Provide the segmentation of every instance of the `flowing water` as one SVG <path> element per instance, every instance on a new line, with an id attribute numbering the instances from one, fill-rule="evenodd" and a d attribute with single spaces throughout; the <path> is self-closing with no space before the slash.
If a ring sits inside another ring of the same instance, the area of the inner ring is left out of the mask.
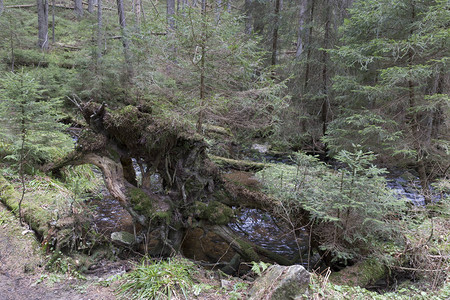
<path id="1" fill-rule="evenodd" d="M 278 221 L 268 213 L 261 210 L 255 209 L 242 208 L 238 210 L 235 221 L 228 225 L 231 229 L 243 237 L 256 244 L 268 250 L 283 256 L 289 259 L 293 259 L 299 252 L 303 253 L 307 253 L 308 237 L 307 231 L 303 230 L 297 231 L 297 236 L 294 236 L 293 231 L 282 222 Z M 128 212 L 121 207 L 118 201 L 105 192 L 103 199 L 96 199 L 90 200 L 95 209 L 95 219 L 94 224 L 97 228 L 98 232 L 109 234 L 116 231 L 126 231 L 133 232 L 133 228 L 132 219 Z M 420 194 L 420 185 L 418 179 L 413 177 L 408 180 L 403 178 L 397 174 L 394 173 L 387 177 L 387 186 L 399 197 L 411 202 L 416 205 L 425 205 L 425 198 Z M 266 160 L 275 163 L 293 163 L 288 156 L 284 157 L 267 157 Z M 160 178 L 156 174 L 152 181 L 156 186 L 160 186 Z M 139 180 L 140 172 L 136 163 L 134 162 L 137 174 Z"/>
<path id="2" fill-rule="evenodd" d="M 284 224 L 277 221 L 270 213 L 257 209 L 246 209 L 240 209 L 235 222 L 228 224 L 231 229 L 248 240 L 268 250 L 288 258 L 293 259 L 299 252 L 304 253 L 307 248 L 308 236 L 305 230 L 300 230 L 299 234 L 297 229 L 297 235 Z"/>

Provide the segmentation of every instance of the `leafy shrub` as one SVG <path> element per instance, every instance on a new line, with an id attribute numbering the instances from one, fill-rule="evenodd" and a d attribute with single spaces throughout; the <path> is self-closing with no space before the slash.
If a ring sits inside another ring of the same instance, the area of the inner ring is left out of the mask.
<path id="1" fill-rule="evenodd" d="M 147 258 L 143 259 L 141 264 L 137 265 L 134 271 L 123 275 L 124 281 L 119 288 L 119 293 L 127 299 L 180 299 L 183 295 L 185 299 L 188 299 L 187 295 L 188 289 L 192 287 L 193 283 L 191 275 L 194 270 L 194 265 L 188 260 L 177 257 L 164 261 L 154 262 Z"/>

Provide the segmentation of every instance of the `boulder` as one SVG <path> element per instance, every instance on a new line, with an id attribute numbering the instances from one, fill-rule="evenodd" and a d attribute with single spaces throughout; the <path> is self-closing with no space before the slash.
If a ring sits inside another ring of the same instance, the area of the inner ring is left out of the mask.
<path id="1" fill-rule="evenodd" d="M 251 290 L 250 293 L 249 299 L 254 300 L 294 300 L 307 292 L 310 280 L 310 273 L 302 266 L 298 265 L 286 266 L 274 265 L 269 268 L 266 271 L 262 276 L 255 281 Z"/>

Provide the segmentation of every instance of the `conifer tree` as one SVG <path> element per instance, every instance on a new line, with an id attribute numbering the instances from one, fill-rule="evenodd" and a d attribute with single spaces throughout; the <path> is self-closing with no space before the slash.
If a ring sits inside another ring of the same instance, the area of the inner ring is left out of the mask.
<path id="1" fill-rule="evenodd" d="M 54 101 L 47 101 L 42 98 L 43 89 L 34 77 L 28 73 L 22 71 L 17 73 L 7 73 L 0 78 L 0 123 L 3 129 L 0 138 L 3 140 L 9 141 L 12 145 L 12 154 L 4 158 L 16 162 L 22 186 L 22 195 L 19 201 L 19 216 L 22 217 L 21 212 L 21 206 L 25 193 L 25 174 L 27 170 L 32 170 L 36 164 L 42 163 L 53 158 L 51 153 L 56 150 L 51 148 L 61 146 L 60 142 L 67 143 L 68 139 L 61 133 L 62 125 L 56 122 L 57 114 Z"/>
<path id="2" fill-rule="evenodd" d="M 376 148 L 386 154 L 392 154 L 409 164 L 413 163 L 417 169 L 423 189 L 427 193 L 430 177 L 443 173 L 450 160 L 448 148 L 450 138 L 448 126 L 445 122 L 449 115 L 449 87 L 448 58 L 449 41 L 448 22 L 450 15 L 448 1 L 382 0 L 356 1 L 354 7 L 350 10 L 351 16 L 343 28 L 343 45 L 335 53 L 340 61 L 344 63 L 350 75 L 336 77 L 334 85 L 343 105 L 342 117 L 334 121 L 333 129 L 326 140 L 331 147 L 340 148 L 348 142 L 357 142 L 370 136 L 365 148 L 372 149 Z M 391 142 L 393 135 L 398 137 L 396 143 Z"/>

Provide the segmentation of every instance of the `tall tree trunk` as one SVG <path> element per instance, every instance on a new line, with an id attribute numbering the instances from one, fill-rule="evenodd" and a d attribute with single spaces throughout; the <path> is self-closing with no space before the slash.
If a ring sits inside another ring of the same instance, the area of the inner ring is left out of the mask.
<path id="1" fill-rule="evenodd" d="M 25 183 L 25 174 L 24 170 L 25 158 L 25 145 L 27 137 L 27 128 L 25 112 L 26 101 L 23 94 L 23 84 L 21 87 L 22 99 L 20 103 L 21 115 L 21 142 L 20 154 L 19 167 L 19 174 L 22 186 L 22 190 L 21 197 L 18 204 L 19 216 L 20 223 L 22 226 L 22 221 L 23 219 L 21 207 L 23 202 L 26 190 Z"/>
<path id="2" fill-rule="evenodd" d="M 97 57 L 99 60 L 102 56 L 102 0 L 98 0 L 97 5 L 98 5 L 97 16 Z"/>
<path id="3" fill-rule="evenodd" d="M 251 34 L 253 30 L 253 19 L 252 2 L 255 0 L 245 0 L 244 8 L 245 12 L 245 33 L 247 34 Z"/>
<path id="4" fill-rule="evenodd" d="M 305 15 L 307 8 L 307 0 L 301 0 L 299 11 L 299 23 L 298 34 L 297 43 L 296 58 L 299 58 L 303 52 L 304 44 L 304 35 L 305 37 L 304 30 L 304 25 Z"/>
<path id="5" fill-rule="evenodd" d="M 48 48 L 48 1 L 46 0 L 37 0 L 38 20 L 38 47 L 43 50 L 47 50 Z"/>
<path id="6" fill-rule="evenodd" d="M 277 61 L 278 43 L 279 19 L 280 21 L 280 4 L 281 0 L 275 0 L 274 21 L 274 28 L 272 38 L 272 51 L 271 64 L 272 66 L 276 65 Z"/>
<path id="7" fill-rule="evenodd" d="M 9 30 L 10 45 L 11 61 L 11 72 L 13 72 L 14 74 L 15 68 L 15 56 L 14 49 L 15 51 L 14 42 L 14 33 L 10 25 Z M 11 22 L 10 23 L 11 25 Z"/>
<path id="8" fill-rule="evenodd" d="M 201 6 L 201 12 L 203 24 L 201 44 L 201 49 L 200 72 L 200 109 L 198 117 L 197 126 L 197 132 L 200 133 L 202 132 L 202 128 L 204 115 L 205 95 L 205 70 L 206 42 L 207 38 L 206 33 L 207 35 L 206 28 L 207 24 L 206 23 L 206 16 L 207 0 L 202 0 Z"/>
<path id="9" fill-rule="evenodd" d="M 94 11 L 94 0 L 88 0 L 88 11 L 89 13 L 93 13 Z"/>
<path id="10" fill-rule="evenodd" d="M 117 0 L 117 5 L 119 20 L 119 22 L 121 30 L 122 38 L 122 42 L 124 51 L 125 65 L 126 63 L 127 81 L 131 80 L 133 72 L 129 51 L 129 42 L 126 29 L 126 22 L 124 8 L 123 4 L 123 0 Z"/>
<path id="11" fill-rule="evenodd" d="M 83 11 L 82 0 L 74 0 L 74 10 L 77 17 L 77 18 L 81 18 L 83 15 Z"/>
<path id="12" fill-rule="evenodd" d="M 140 28 L 141 20 L 141 9 L 142 5 L 141 0 L 133 0 L 132 3 L 134 16 L 135 18 L 135 26 L 137 31 L 139 32 Z"/>
<path id="13" fill-rule="evenodd" d="M 175 0 L 167 0 L 167 22 L 169 30 L 169 32 L 173 32 L 175 29 Z"/>
<path id="14" fill-rule="evenodd" d="M 52 3 L 52 43 L 55 43 L 55 0 L 53 0 Z"/>
<path id="15" fill-rule="evenodd" d="M 322 104 L 321 114 L 322 128 L 322 135 L 326 135 L 330 101 L 329 103 L 328 84 L 328 71 L 327 67 L 328 61 L 328 53 L 326 50 L 322 50 L 322 91 L 324 98 Z M 330 20 L 331 16 L 330 12 L 330 8 L 329 1 L 327 0 L 325 1 L 326 9 L 326 19 L 324 31 L 324 44 L 323 48 L 328 50 L 329 46 L 329 42 Z"/>
<path id="16" fill-rule="evenodd" d="M 309 23 L 309 29 L 307 38 L 307 42 L 306 46 L 308 47 L 306 61 L 305 73 L 304 84 L 304 93 L 307 93 L 307 91 L 309 80 L 310 65 L 311 55 L 311 45 L 313 33 L 313 27 L 314 15 L 315 1 L 311 0 L 310 12 Z"/>
<path id="17" fill-rule="evenodd" d="M 216 0 L 216 22 L 219 23 L 221 15 L 221 12 L 223 8 L 222 6 L 223 6 L 222 0 Z"/>

